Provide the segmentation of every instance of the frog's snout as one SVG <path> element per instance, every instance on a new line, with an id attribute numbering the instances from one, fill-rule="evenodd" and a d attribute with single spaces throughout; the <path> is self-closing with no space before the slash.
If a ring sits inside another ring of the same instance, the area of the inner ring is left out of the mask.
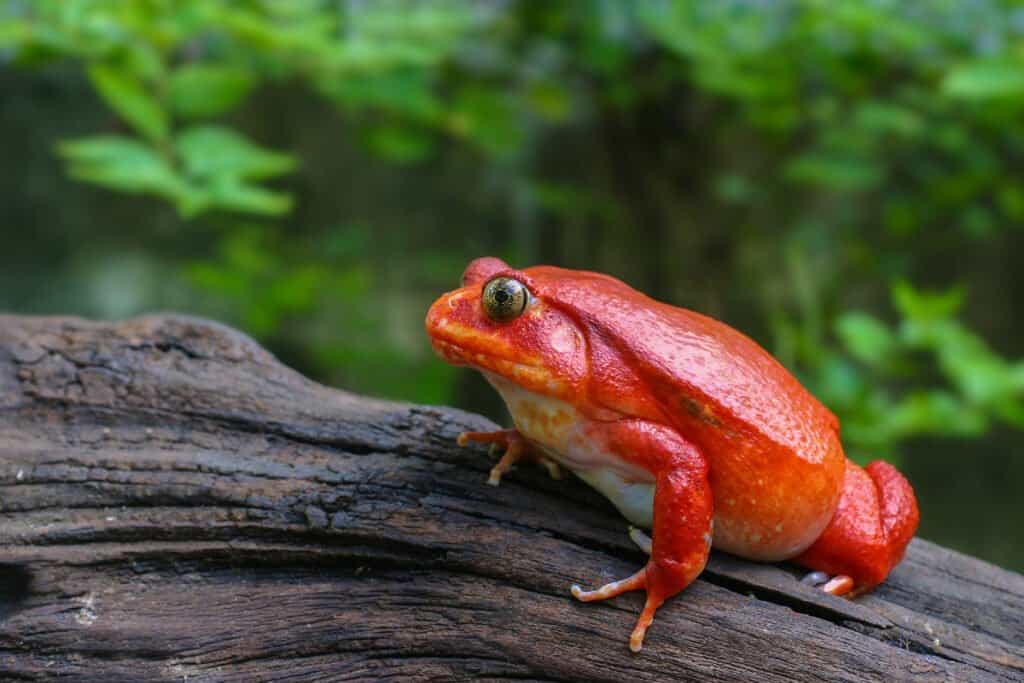
<path id="1" fill-rule="evenodd" d="M 444 340 L 444 331 L 449 322 L 447 316 L 446 309 L 449 309 L 448 300 L 449 294 L 445 294 L 432 304 L 427 313 L 425 321 L 425 328 L 435 352 L 442 360 L 451 363 L 455 363 L 459 360 Z"/>
<path id="2" fill-rule="evenodd" d="M 457 350 L 464 335 L 458 332 L 464 329 L 472 316 L 465 288 L 444 294 L 435 301 L 428 310 L 425 320 L 425 328 L 435 351 L 441 358 L 450 363 L 459 364 L 463 362 Z"/>
<path id="3" fill-rule="evenodd" d="M 450 308 L 448 301 L 451 293 L 446 293 L 436 300 L 429 308 L 425 320 L 425 328 L 427 333 L 431 339 L 436 339 L 448 324 L 448 312 Z"/>

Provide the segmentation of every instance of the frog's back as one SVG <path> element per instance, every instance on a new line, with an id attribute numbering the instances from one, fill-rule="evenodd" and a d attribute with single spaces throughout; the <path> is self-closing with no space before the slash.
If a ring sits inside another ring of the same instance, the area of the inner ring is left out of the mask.
<path id="1" fill-rule="evenodd" d="M 683 436 L 697 444 L 708 458 L 716 504 L 716 546 L 756 559 L 777 559 L 792 556 L 813 542 L 830 519 L 838 501 L 845 459 L 838 437 L 838 419 L 798 383 L 795 377 L 754 341 L 725 324 L 695 312 L 658 302 L 610 277 L 593 273 L 541 267 L 526 271 L 537 278 L 545 296 L 574 314 L 587 335 L 613 345 L 623 361 L 636 370 L 667 416 Z"/>
<path id="2" fill-rule="evenodd" d="M 669 413 L 682 418 L 697 412 L 709 422 L 727 422 L 762 431 L 764 436 L 799 453 L 809 461 L 821 458 L 820 431 L 838 431 L 838 419 L 800 385 L 796 378 L 757 343 L 728 325 L 695 312 L 656 301 L 608 275 L 543 267 L 528 270 L 572 273 L 572 277 L 542 279 L 551 288 L 547 294 L 577 313 L 583 326 L 611 341 L 633 367 L 641 367 Z"/>

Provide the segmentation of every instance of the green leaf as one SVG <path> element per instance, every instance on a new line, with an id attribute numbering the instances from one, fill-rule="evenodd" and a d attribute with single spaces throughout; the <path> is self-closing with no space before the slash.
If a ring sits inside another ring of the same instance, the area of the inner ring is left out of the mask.
<path id="1" fill-rule="evenodd" d="M 892 429 L 895 435 L 905 437 L 921 433 L 945 434 L 959 436 L 976 436 L 984 432 L 988 427 L 988 419 L 982 411 L 966 404 L 950 393 L 943 391 L 914 391 L 899 401 L 885 417 L 888 422 L 887 428 Z"/>
<path id="2" fill-rule="evenodd" d="M 223 126 L 199 125 L 184 130 L 175 138 L 175 148 L 181 159 L 188 174 L 198 179 L 209 179 L 221 177 L 229 177 L 237 179 L 264 179 L 279 176 L 293 170 L 296 165 L 295 159 L 289 155 L 273 151 L 256 145 L 237 132 Z"/>
<path id="3" fill-rule="evenodd" d="M 876 101 L 866 101 L 858 107 L 855 114 L 855 120 L 858 126 L 875 133 L 883 134 L 890 133 L 910 138 L 926 131 L 926 127 L 919 114 L 906 107 L 902 107 L 892 103 Z"/>
<path id="4" fill-rule="evenodd" d="M 96 136 L 63 142 L 58 147 L 58 153 L 69 162 L 69 173 L 74 178 L 124 192 L 131 193 L 150 193 L 176 201 L 187 191 L 186 184 L 155 149 L 135 139 L 121 136 Z"/>
<path id="5" fill-rule="evenodd" d="M 343 109 L 351 111 L 370 108 L 396 113 L 424 123 L 437 122 L 445 109 L 434 91 L 430 72 L 402 70 L 393 72 L 375 73 L 370 77 L 338 78 L 336 72 L 328 71 L 318 78 L 316 84 L 319 90 Z"/>
<path id="6" fill-rule="evenodd" d="M 211 203 L 218 208 L 270 216 L 280 216 L 288 213 L 292 207 L 292 198 L 285 193 L 276 192 L 254 185 L 245 183 L 235 178 L 225 178 L 212 185 L 210 189 L 210 195 Z"/>
<path id="7" fill-rule="evenodd" d="M 954 287 L 944 292 L 927 292 L 915 290 L 910 284 L 904 281 L 900 281 L 894 284 L 892 291 L 893 300 L 896 307 L 904 316 L 912 320 L 922 321 L 935 320 L 949 317 L 955 314 L 961 307 L 966 295 L 966 290 L 961 286 Z"/>
<path id="8" fill-rule="evenodd" d="M 813 388 L 816 394 L 823 399 L 830 408 L 837 411 L 854 406 L 867 387 L 867 377 L 861 373 L 861 369 L 838 353 L 826 353 L 820 366 L 816 384 Z"/>
<path id="9" fill-rule="evenodd" d="M 291 156 L 266 149 L 254 144 L 237 132 L 223 126 L 197 125 L 183 131 L 175 138 L 174 146 L 189 179 L 202 190 L 199 199 L 179 207 L 186 216 L 214 208 L 275 216 L 284 214 L 291 210 L 292 200 L 287 194 L 260 187 L 246 181 L 270 178 L 289 172 L 295 167 L 295 161 Z"/>
<path id="10" fill-rule="evenodd" d="M 110 107 L 122 118 L 150 140 L 162 140 L 167 137 L 169 128 L 167 116 L 157 100 L 147 91 L 143 83 L 131 73 L 107 64 L 95 63 L 88 68 L 88 76 L 96 89 Z"/>
<path id="11" fill-rule="evenodd" d="M 254 75 L 243 69 L 225 65 L 203 64 L 190 64 L 178 68 L 170 78 L 169 95 L 171 105 L 176 113 L 184 117 L 193 118 L 215 116 L 230 110 L 236 106 L 248 95 L 255 83 Z"/>
<path id="12" fill-rule="evenodd" d="M 869 365 L 876 365 L 882 362 L 893 350 L 895 343 L 894 335 L 883 323 L 873 316 L 862 312 L 851 312 L 842 315 L 836 320 L 835 327 L 836 332 L 846 348 L 855 358 Z"/>
<path id="13" fill-rule="evenodd" d="M 948 96 L 967 99 L 979 99 L 1017 97 L 1024 95 L 1024 64 L 1005 60 L 987 60 L 963 64 L 953 69 L 945 78 L 942 84 L 942 90 Z"/>

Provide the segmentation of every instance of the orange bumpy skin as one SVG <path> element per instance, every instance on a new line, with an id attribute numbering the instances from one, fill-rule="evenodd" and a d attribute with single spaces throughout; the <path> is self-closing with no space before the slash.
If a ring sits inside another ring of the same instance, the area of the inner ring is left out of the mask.
<path id="1" fill-rule="evenodd" d="M 479 369 L 503 397 L 515 422 L 515 435 L 469 433 L 462 441 L 498 442 L 511 450 L 492 473 L 492 484 L 524 454 L 566 467 L 607 496 L 632 523 L 652 530 L 651 558 L 646 567 L 630 577 L 589 592 L 574 586 L 572 593 L 581 600 L 605 599 L 629 590 L 645 590 L 648 598 L 629 644 L 637 652 L 658 606 L 692 582 L 703 568 L 711 545 L 750 559 L 766 561 L 788 560 L 837 576 L 824 587 L 830 592 L 855 594 L 874 587 L 899 563 L 919 521 L 912 487 L 893 467 L 878 461 L 862 469 L 845 458 L 839 439 L 839 421 L 766 351 L 733 328 L 705 316 L 655 301 L 607 275 L 542 266 L 518 270 L 493 257 L 471 261 L 463 274 L 463 287 L 439 297 L 427 314 L 426 329 L 438 354 L 446 361 Z M 486 292 L 500 284 L 500 311 Z"/>

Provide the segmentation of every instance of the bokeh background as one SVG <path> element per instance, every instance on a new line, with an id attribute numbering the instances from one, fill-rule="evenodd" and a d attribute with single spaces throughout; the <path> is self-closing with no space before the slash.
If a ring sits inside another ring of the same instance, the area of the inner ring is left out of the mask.
<path id="1" fill-rule="evenodd" d="M 749 0 L 616 2 L 313 0 L 0 0 L 0 310 L 113 319 L 168 308 L 217 318 L 249 332 L 291 366 L 324 383 L 379 396 L 466 407 L 505 421 L 499 401 L 479 379 L 434 359 L 421 328 L 424 311 L 436 295 L 455 286 L 468 259 L 490 253 L 519 266 L 548 263 L 608 272 L 661 299 L 724 319 L 767 347 L 840 417 L 851 457 L 889 459 L 905 470 L 921 497 L 923 536 L 1018 570 L 1024 569 L 1024 306 L 1024 7 L 1015 2 Z"/>

